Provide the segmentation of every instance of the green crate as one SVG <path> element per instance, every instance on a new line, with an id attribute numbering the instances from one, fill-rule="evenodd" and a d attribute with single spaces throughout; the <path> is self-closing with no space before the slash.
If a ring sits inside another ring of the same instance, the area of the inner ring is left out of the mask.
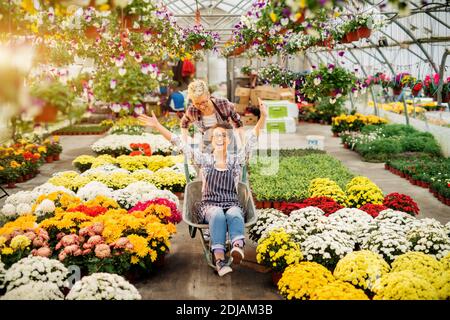
<path id="1" fill-rule="evenodd" d="M 269 106 L 268 108 L 268 112 L 269 118 L 276 118 L 276 119 L 280 118 L 284 118 L 288 116 L 288 108 L 285 106 Z"/>
<path id="2" fill-rule="evenodd" d="M 284 121 L 282 122 L 269 122 L 269 120 L 266 124 L 266 128 L 267 132 L 277 131 L 280 133 L 285 133 L 286 131 L 286 125 Z"/>

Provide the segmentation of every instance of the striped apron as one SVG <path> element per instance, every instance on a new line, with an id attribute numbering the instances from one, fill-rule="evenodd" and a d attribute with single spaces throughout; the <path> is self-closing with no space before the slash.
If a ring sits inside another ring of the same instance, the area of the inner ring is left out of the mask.
<path id="1" fill-rule="evenodd" d="M 239 203 L 238 195 L 236 187 L 236 182 L 234 173 L 229 164 L 227 170 L 217 170 L 213 164 L 203 168 L 203 173 L 202 198 L 197 213 L 198 215 L 197 220 L 204 223 L 205 219 L 206 209 L 210 206 L 216 206 L 221 208 L 225 211 L 234 206 L 240 207 L 243 211 L 242 207 Z"/>

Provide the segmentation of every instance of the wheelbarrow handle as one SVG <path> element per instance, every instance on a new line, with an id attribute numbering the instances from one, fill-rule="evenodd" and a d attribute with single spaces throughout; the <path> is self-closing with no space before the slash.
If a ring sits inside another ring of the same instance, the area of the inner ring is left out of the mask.
<path id="1" fill-rule="evenodd" d="M 187 157 L 185 155 L 184 157 L 184 171 L 186 179 L 186 183 L 189 183 L 190 181 L 189 170 L 187 161 Z"/>

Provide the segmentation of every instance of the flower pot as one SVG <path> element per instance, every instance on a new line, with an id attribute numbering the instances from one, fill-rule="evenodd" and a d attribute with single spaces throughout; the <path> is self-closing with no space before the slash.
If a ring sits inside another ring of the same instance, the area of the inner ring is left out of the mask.
<path id="1" fill-rule="evenodd" d="M 53 156 L 46 156 L 45 158 L 45 162 L 48 163 L 52 163 L 53 161 Z"/>
<path id="2" fill-rule="evenodd" d="M 348 32 L 346 36 L 347 38 L 350 42 L 357 41 L 359 40 L 359 37 L 357 31 L 351 31 L 353 32 Z"/>
<path id="3" fill-rule="evenodd" d="M 393 93 L 393 94 L 398 96 L 399 95 L 401 94 L 402 90 L 402 88 L 394 87 L 393 89 L 392 87 Z"/>
<path id="4" fill-rule="evenodd" d="M 341 40 L 341 43 L 345 44 L 346 43 L 351 43 L 351 41 L 347 38 L 347 34 L 346 36 L 345 34 Z"/>
<path id="5" fill-rule="evenodd" d="M 272 202 L 270 201 L 264 201 L 263 204 L 263 208 L 271 208 L 272 206 Z"/>
<path id="6" fill-rule="evenodd" d="M 273 285 L 277 287 L 278 285 L 278 283 L 282 276 L 282 272 L 280 272 L 272 271 L 272 281 Z"/>
<path id="7" fill-rule="evenodd" d="M 9 189 L 16 188 L 16 186 L 14 182 L 9 182 L 6 187 L 7 188 Z"/>
<path id="8" fill-rule="evenodd" d="M 447 198 L 445 204 L 446 202 L 446 205 L 450 206 L 450 198 Z"/>
<path id="9" fill-rule="evenodd" d="M 158 256 L 154 263 L 155 266 L 158 267 L 163 267 L 165 264 L 165 254 Z"/>
<path id="10" fill-rule="evenodd" d="M 385 163 L 384 168 L 385 166 L 385 170 L 389 170 L 389 165 Z"/>
<path id="11" fill-rule="evenodd" d="M 333 132 L 333 137 L 339 137 L 339 133 L 337 132 Z"/>
<path id="12" fill-rule="evenodd" d="M 201 44 L 199 43 L 198 43 L 194 45 L 193 48 L 195 50 L 201 50 L 203 48 Z"/>
<path id="13" fill-rule="evenodd" d="M 19 177 L 16 181 L 16 183 L 20 183 L 24 182 L 24 177 L 23 176 Z"/>
<path id="14" fill-rule="evenodd" d="M 369 38 L 371 34 L 371 29 L 368 28 L 368 27 L 362 26 L 364 27 L 360 27 L 357 31 L 358 37 L 361 38 Z"/>
<path id="15" fill-rule="evenodd" d="M 55 122 L 57 117 L 58 109 L 55 107 L 51 105 L 45 105 L 42 109 L 40 114 L 38 115 L 34 118 L 34 122 Z"/>
<path id="16" fill-rule="evenodd" d="M 85 30 L 85 35 L 88 39 L 92 39 L 94 40 L 98 38 L 99 36 L 99 32 L 98 32 L 96 27 L 92 26 L 88 26 Z"/>
<path id="17" fill-rule="evenodd" d="M 419 93 L 421 91 L 412 90 L 412 96 L 416 97 Z"/>
<path id="18" fill-rule="evenodd" d="M 274 201 L 273 204 L 273 208 L 278 209 L 281 207 L 281 202 L 277 201 Z"/>
<path id="19" fill-rule="evenodd" d="M 60 154 L 57 154 L 53 155 L 53 161 L 59 161 L 60 159 Z"/>

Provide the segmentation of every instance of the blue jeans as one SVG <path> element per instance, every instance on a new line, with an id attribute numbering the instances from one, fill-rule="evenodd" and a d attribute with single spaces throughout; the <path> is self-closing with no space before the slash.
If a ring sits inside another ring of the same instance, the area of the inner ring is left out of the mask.
<path id="1" fill-rule="evenodd" d="M 232 244 L 236 241 L 245 239 L 244 232 L 244 220 L 241 208 L 234 206 L 225 211 L 221 208 L 216 206 L 211 206 L 206 209 L 205 221 L 209 223 L 211 243 L 211 250 L 220 249 L 225 250 L 227 228 Z"/>

